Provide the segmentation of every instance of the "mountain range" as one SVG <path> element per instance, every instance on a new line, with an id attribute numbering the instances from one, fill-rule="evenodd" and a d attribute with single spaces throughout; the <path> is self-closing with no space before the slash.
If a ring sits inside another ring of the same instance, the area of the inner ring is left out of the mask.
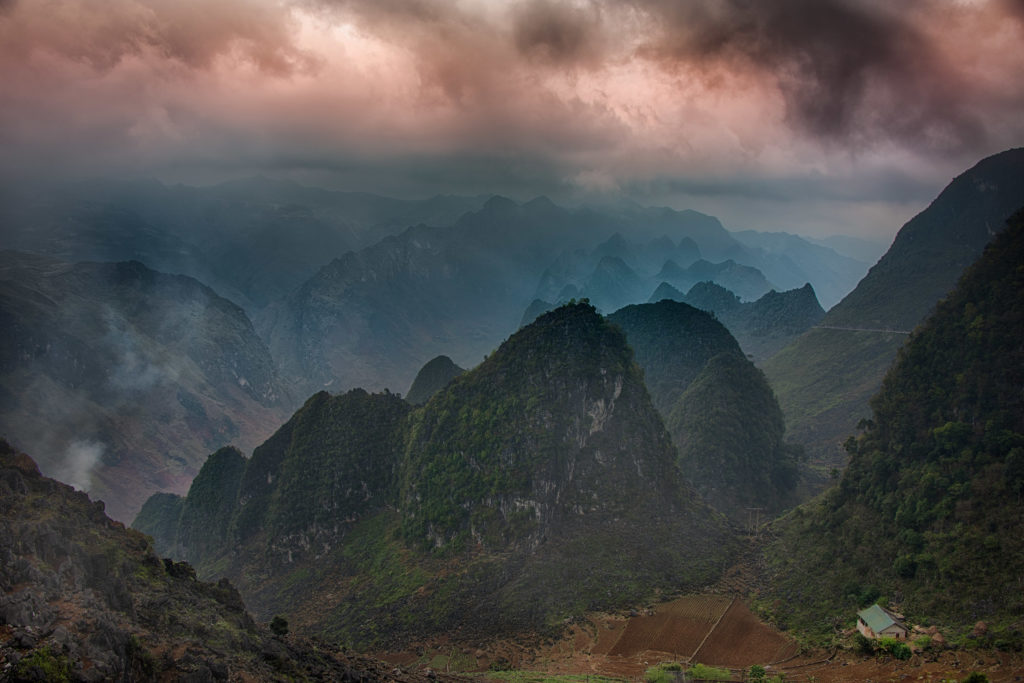
<path id="1" fill-rule="evenodd" d="M 158 549 L 186 557 L 204 575 L 229 575 L 258 616 L 281 612 L 307 631 L 324 633 L 361 647 L 400 643 L 440 632 L 481 638 L 525 628 L 558 630 L 563 620 L 586 610 L 621 606 L 655 593 L 699 586 L 714 579 L 738 548 L 728 524 L 691 490 L 677 464 L 675 449 L 650 398 L 623 334 L 584 303 L 553 310 L 513 335 L 478 366 L 459 375 L 416 410 L 394 394 L 317 394 L 246 461 L 234 450 L 214 453 L 183 500 L 156 496 L 145 505 L 133 526 L 153 535 Z"/>
<path id="2" fill-rule="evenodd" d="M 1016 148 L 988 157 L 953 180 L 928 207 L 902 227 L 889 250 L 856 287 L 811 330 L 762 364 L 782 406 L 792 438 L 805 445 L 811 458 L 825 469 L 844 466 L 846 456 L 840 445 L 870 413 L 868 403 L 907 337 L 954 285 L 964 269 L 978 257 L 989 240 L 1003 228 L 1008 217 L 1024 203 L 1024 149 Z"/>
<path id="3" fill-rule="evenodd" d="M 76 681 L 253 680 L 268 681 L 313 680 L 407 681 L 452 680 L 446 675 L 407 672 L 392 665 L 290 636 L 285 621 L 261 626 L 247 613 L 238 593 L 226 579 L 213 583 L 199 582 L 191 565 L 157 557 L 149 538 L 105 516 L 102 504 L 66 485 L 42 476 L 31 458 L 0 440 L 0 659 L 4 681 Z"/>

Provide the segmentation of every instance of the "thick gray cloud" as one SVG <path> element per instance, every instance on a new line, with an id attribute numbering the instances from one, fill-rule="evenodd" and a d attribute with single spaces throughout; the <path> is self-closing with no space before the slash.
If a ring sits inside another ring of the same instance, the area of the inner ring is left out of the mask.
<path id="1" fill-rule="evenodd" d="M 921 200 L 978 158 L 1024 141 L 1024 3 L 1019 0 L 772 0 L 459 0 L 65 0 L 57 4 L 0 0 L 0 175 L 116 172 L 190 181 L 261 172 L 285 173 L 383 193 L 498 192 L 520 196 L 544 192 L 565 198 L 616 192 L 668 202 L 723 201 L 792 202 L 809 192 L 853 204 L 852 191 L 868 202 L 893 202 L 892 185 L 873 183 L 872 177 L 907 177 L 913 181 L 896 185 Z"/>
<path id="2" fill-rule="evenodd" d="M 860 145 L 883 139 L 931 148 L 959 150 L 985 143 L 985 131 L 980 117 L 967 104 L 975 93 L 926 30 L 928 18 L 948 10 L 949 2 L 888 2 L 829 0 L 780 0 L 754 3 L 747 0 L 706 0 L 681 3 L 668 0 L 635 0 L 636 4 L 659 19 L 660 34 L 644 48 L 645 54 L 669 64 L 697 65 L 702 68 L 750 71 L 775 80 L 786 101 L 789 123 L 812 135 L 833 142 Z"/>

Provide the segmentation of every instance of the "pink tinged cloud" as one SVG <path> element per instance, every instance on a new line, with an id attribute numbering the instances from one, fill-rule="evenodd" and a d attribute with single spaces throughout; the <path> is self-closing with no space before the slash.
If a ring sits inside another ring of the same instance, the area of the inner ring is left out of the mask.
<path id="1" fill-rule="evenodd" d="M 1020 3 L 1008 0 L 969 3 L 933 0 L 894 4 L 879 1 L 795 0 L 750 3 L 737 0 L 531 0 L 498 4 L 481 0 L 183 0 L 8 0 L 0 6 L 0 141 L 7 151 L 6 172 L 24 168 L 158 173 L 169 168 L 235 170 L 371 165 L 391 166 L 393 176 L 431 164 L 454 183 L 479 173 L 481 159 L 490 159 L 499 192 L 502 168 L 585 191 L 629 188 L 656 196 L 666 184 L 720 179 L 742 194 L 741 175 L 758 178 L 849 177 L 879 168 L 934 175 L 939 186 L 956 170 L 1023 137 L 1024 55 Z"/>

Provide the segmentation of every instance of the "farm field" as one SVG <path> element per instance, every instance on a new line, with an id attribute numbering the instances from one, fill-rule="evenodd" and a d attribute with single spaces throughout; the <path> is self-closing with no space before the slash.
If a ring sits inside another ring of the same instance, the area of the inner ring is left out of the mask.
<path id="1" fill-rule="evenodd" d="M 740 599 L 717 593 L 686 596 L 627 614 L 592 614 L 584 621 L 571 625 L 562 639 L 550 644 L 512 640 L 471 648 L 447 642 L 422 645 L 418 653 L 380 653 L 385 660 L 404 667 L 467 673 L 482 681 L 594 681 L 601 680 L 642 681 L 647 668 L 666 661 L 712 665 L 732 671 L 734 680 L 741 681 L 743 672 L 753 664 L 767 665 L 771 671 L 784 673 L 790 682 L 841 683 L 867 680 L 931 683 L 958 681 L 974 671 L 984 673 L 992 683 L 1024 681 L 1024 658 L 1018 653 L 946 651 L 904 661 L 860 656 L 846 650 L 799 653 L 797 644 L 784 633 L 759 620 Z M 487 674 L 493 664 L 516 673 Z"/>

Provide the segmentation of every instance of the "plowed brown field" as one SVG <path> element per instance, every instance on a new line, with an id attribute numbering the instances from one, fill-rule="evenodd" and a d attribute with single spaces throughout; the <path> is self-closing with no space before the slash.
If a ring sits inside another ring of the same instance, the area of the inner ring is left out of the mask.
<path id="1" fill-rule="evenodd" d="M 676 658 L 687 658 L 695 652 L 707 635 L 727 610 L 730 604 L 730 598 L 714 595 L 687 596 L 658 607 L 653 614 L 634 617 L 629 620 L 623 633 L 607 654 L 622 656 L 636 655 L 646 651 L 666 653 Z"/>
<path id="2" fill-rule="evenodd" d="M 793 640 L 762 622 L 752 613 L 742 601 L 735 600 L 700 648 L 693 653 L 692 661 L 715 665 L 743 668 L 756 664 L 774 664 L 795 656 L 799 648 Z"/>
<path id="3" fill-rule="evenodd" d="M 494 661 L 518 670 L 581 676 L 605 675 L 627 681 L 642 681 L 646 668 L 664 661 L 706 664 L 730 669 L 734 680 L 742 680 L 744 671 L 753 664 L 767 665 L 793 682 L 846 683 L 875 680 L 908 683 L 936 683 L 947 680 L 960 680 L 973 670 L 985 673 L 993 683 L 1010 683 L 1024 680 L 1024 661 L 1019 654 L 984 652 L 945 651 L 925 657 L 916 654 L 908 661 L 858 656 L 848 651 L 810 652 L 796 657 L 797 645 L 789 637 L 760 621 L 739 598 L 734 599 L 716 593 L 682 598 L 646 609 L 644 615 L 596 614 L 570 627 L 564 638 L 546 646 L 514 640 L 488 644 L 485 651 L 445 642 L 425 643 L 419 653 L 383 653 L 384 658 L 398 665 L 445 670 L 437 665 L 437 655 L 457 653 L 471 666 L 459 670 L 485 672 Z"/>

